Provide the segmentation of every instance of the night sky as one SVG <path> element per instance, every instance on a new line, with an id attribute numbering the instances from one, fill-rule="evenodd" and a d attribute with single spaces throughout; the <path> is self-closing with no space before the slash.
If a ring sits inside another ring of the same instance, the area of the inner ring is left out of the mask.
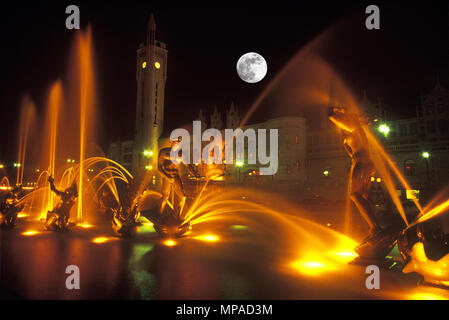
<path id="1" fill-rule="evenodd" d="M 423 2 L 419 5 L 396 1 L 392 4 L 377 2 L 381 10 L 381 30 L 369 31 L 365 29 L 365 15 L 366 2 L 318 1 L 305 5 L 303 1 L 281 2 L 277 1 L 243 4 L 224 2 L 228 7 L 181 7 L 175 3 L 165 7 L 158 6 L 158 2 L 98 2 L 76 2 L 14 3 L 3 9 L 0 28 L 2 45 L 2 62 L 0 103 L 2 124 L 0 128 L 2 137 L 10 137 L 8 142 L 3 139 L 0 145 L 0 157 L 12 158 L 16 153 L 16 147 L 20 101 L 23 94 L 27 93 L 33 98 L 41 114 L 49 85 L 55 80 L 66 76 L 69 53 L 75 32 L 65 29 L 65 6 L 76 3 L 80 8 L 82 28 L 91 23 L 93 31 L 101 133 L 100 145 L 106 148 L 109 142 L 119 137 L 131 139 L 134 130 L 136 96 L 135 59 L 137 46 L 145 40 L 147 20 L 151 11 L 155 13 L 158 39 L 166 43 L 169 52 L 165 112 L 165 132 L 192 121 L 202 107 L 209 115 L 216 104 L 223 114 L 233 100 L 242 116 L 270 81 L 293 56 L 311 40 L 335 25 L 344 22 L 346 30 L 330 41 L 325 56 L 355 93 L 360 95 L 365 89 L 372 100 L 380 99 L 387 107 L 392 118 L 413 116 L 421 92 L 428 93 L 434 86 L 438 72 L 442 84 L 449 88 L 449 67 L 448 4 L 437 2 Z M 253 50 L 263 55 L 268 64 L 268 75 L 259 84 L 248 84 L 240 80 L 236 72 L 235 65 L 240 55 Z M 256 112 L 250 122 L 262 121 L 268 116 L 276 116 L 276 110 Z"/>

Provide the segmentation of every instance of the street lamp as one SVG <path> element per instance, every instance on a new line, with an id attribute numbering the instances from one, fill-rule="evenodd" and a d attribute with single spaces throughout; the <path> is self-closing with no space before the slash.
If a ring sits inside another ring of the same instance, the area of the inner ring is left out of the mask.
<path id="1" fill-rule="evenodd" d="M 244 164 L 243 161 L 239 161 L 241 160 L 237 161 L 236 162 L 236 166 L 238 169 L 238 182 L 240 185 L 240 168 L 243 167 Z"/>
<path id="2" fill-rule="evenodd" d="M 153 155 L 153 151 L 149 150 L 145 150 L 143 153 L 145 157 L 152 157 Z"/>
<path id="3" fill-rule="evenodd" d="M 329 175 L 329 171 L 328 170 L 324 170 L 323 173 L 324 176 L 328 177 Z"/>
<path id="4" fill-rule="evenodd" d="M 426 172 L 429 185 L 431 181 L 430 182 L 430 178 L 429 163 L 430 153 L 427 151 L 423 151 L 422 154 L 421 154 L 425 161 L 426 167 Z"/>
<path id="5" fill-rule="evenodd" d="M 378 129 L 380 133 L 381 133 L 386 137 L 387 137 L 390 131 L 390 127 L 387 125 L 383 123 L 384 124 L 379 125 Z"/>

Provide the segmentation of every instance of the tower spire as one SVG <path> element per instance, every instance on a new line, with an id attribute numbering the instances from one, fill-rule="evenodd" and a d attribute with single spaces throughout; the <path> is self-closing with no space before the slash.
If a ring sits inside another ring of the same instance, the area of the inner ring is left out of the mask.
<path id="1" fill-rule="evenodd" d="M 156 27 L 155 20 L 153 12 L 151 12 L 149 20 L 148 26 L 150 30 L 155 30 Z"/>
<path id="2" fill-rule="evenodd" d="M 149 45 L 154 45 L 155 39 L 156 25 L 154 15 L 152 11 L 148 22 L 148 30 L 149 38 L 148 36 Z"/>

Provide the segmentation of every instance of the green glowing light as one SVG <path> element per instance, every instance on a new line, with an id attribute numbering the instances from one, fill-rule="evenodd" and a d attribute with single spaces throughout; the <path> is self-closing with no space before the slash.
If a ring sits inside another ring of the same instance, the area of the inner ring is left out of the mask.
<path id="1" fill-rule="evenodd" d="M 389 126 L 385 124 L 381 124 L 378 128 L 379 132 L 383 134 L 386 138 L 387 137 L 390 131 L 390 127 Z"/>
<path id="2" fill-rule="evenodd" d="M 323 173 L 323 175 L 327 177 L 328 175 L 329 177 L 329 171 L 328 170 L 324 170 Z"/>
<path id="3" fill-rule="evenodd" d="M 154 245 L 150 244 L 137 244 L 135 245 L 134 245 L 132 254 L 129 260 L 129 264 L 131 265 L 137 263 L 142 257 L 153 249 Z"/>
<path id="4" fill-rule="evenodd" d="M 428 159 L 430 157 L 430 153 L 426 151 L 422 152 L 422 157 L 426 159 Z"/>
<path id="5" fill-rule="evenodd" d="M 398 262 L 394 262 L 389 268 L 390 269 L 392 269 L 397 263 Z"/>
<path id="6" fill-rule="evenodd" d="M 136 229 L 138 230 L 138 234 L 147 234 L 154 233 L 156 232 L 153 226 L 147 225 L 142 225 L 144 226 L 140 226 Z"/>
<path id="7" fill-rule="evenodd" d="M 394 257 L 401 257 L 401 255 L 398 247 L 397 244 L 396 244 L 388 254 L 386 257 L 386 258 L 389 257 L 393 258 Z"/>
<path id="8" fill-rule="evenodd" d="M 237 167 L 241 167 L 245 164 L 241 161 L 236 161 L 236 165 Z"/>

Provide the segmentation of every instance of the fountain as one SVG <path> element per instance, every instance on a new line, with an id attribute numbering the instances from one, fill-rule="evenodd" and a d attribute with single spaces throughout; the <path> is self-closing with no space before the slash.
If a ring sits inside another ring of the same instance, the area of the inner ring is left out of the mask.
<path id="1" fill-rule="evenodd" d="M 140 181 L 118 163 L 106 158 L 99 152 L 89 150 L 89 143 L 94 141 L 95 109 L 95 84 L 91 28 L 85 32 L 77 32 L 67 87 L 60 81 L 56 81 L 49 90 L 41 154 L 39 175 L 34 189 L 19 200 L 17 205 L 24 206 L 33 219 L 43 219 L 58 204 L 58 198 L 52 194 L 48 181 L 55 177 L 53 189 L 66 190 L 76 182 L 78 194 L 77 202 L 64 218 L 64 228 L 74 225 L 87 226 L 99 224 L 102 213 L 115 232 L 122 236 L 133 235 L 145 216 L 159 233 L 167 237 L 160 243 L 167 247 L 176 247 L 184 238 L 206 242 L 220 242 L 224 235 L 244 230 L 256 233 L 261 245 L 265 245 L 275 261 L 275 271 L 322 282 L 331 281 L 335 275 L 346 280 L 345 269 L 354 267 L 347 264 L 358 256 L 354 249 L 357 243 L 349 232 L 345 234 L 331 228 L 329 223 L 324 225 L 315 221 L 312 214 L 278 195 L 244 188 L 228 187 L 218 193 L 207 193 L 208 184 L 223 172 L 212 164 L 206 167 L 204 183 L 196 194 L 177 210 L 174 198 L 151 189 L 148 173 Z M 333 104 L 343 106 L 350 112 L 361 113 L 350 91 L 338 75 L 319 55 L 318 49 L 326 37 L 324 33 L 297 54 L 274 79 L 251 107 L 241 123 L 242 127 L 266 99 L 273 96 L 284 101 L 295 101 L 301 99 L 303 109 L 299 110 L 303 116 L 313 121 Z M 423 208 L 416 197 L 413 201 L 419 214 L 416 218 L 409 219 L 396 192 L 396 181 L 406 189 L 411 188 L 369 127 L 361 126 L 369 145 L 369 156 L 395 206 L 396 213 L 403 221 L 403 232 L 427 221 L 434 219 L 447 211 L 449 200 Z M 429 261 L 422 242 L 405 242 L 410 239 L 403 235 L 399 244 L 407 264 L 403 272 L 420 272 L 428 282 L 446 286 L 449 280 L 447 272 L 443 271 L 449 256 L 445 255 L 436 261 Z M 32 103 L 27 100 L 20 132 L 19 153 L 19 162 L 25 164 L 28 132 L 33 118 Z M 349 215 L 344 212 L 335 212 L 343 220 L 346 232 L 351 229 Z M 91 241 L 95 244 L 108 243 L 111 237 L 100 236 Z M 5 176 L 0 183 L 0 188 L 10 189 L 8 180 Z M 17 184 L 23 181 L 23 167 L 17 171 Z M 23 236 L 35 236 L 40 231 L 23 232 Z M 175 222 L 167 221 L 176 214 L 180 216 Z M 245 240 L 228 238 L 231 243 Z M 394 241 L 390 241 L 386 247 L 390 250 Z M 165 200 L 167 205 L 161 211 L 161 205 Z M 202 229 L 207 230 L 206 234 L 197 234 Z M 69 154 L 70 158 L 60 161 Z M 301 74 L 299 80 L 294 74 Z M 388 253 L 382 249 L 382 256 Z M 349 200 L 346 211 L 350 206 Z"/>

